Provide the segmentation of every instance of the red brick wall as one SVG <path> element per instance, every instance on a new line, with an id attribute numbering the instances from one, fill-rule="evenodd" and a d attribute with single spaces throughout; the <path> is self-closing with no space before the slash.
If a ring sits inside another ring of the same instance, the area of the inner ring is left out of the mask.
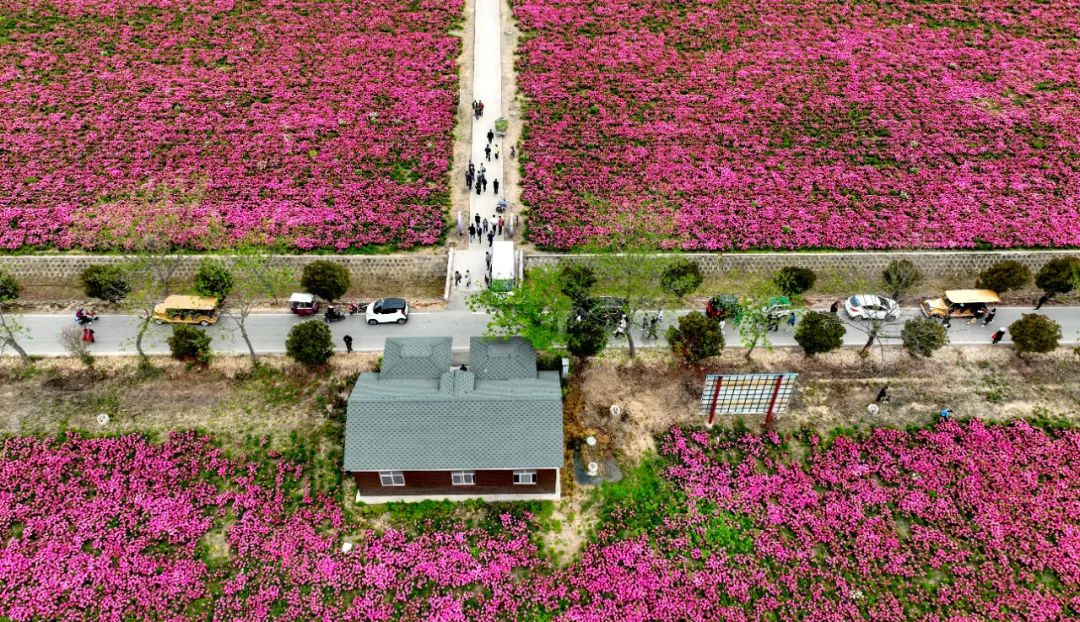
<path id="1" fill-rule="evenodd" d="M 536 469 L 536 485 L 513 485 L 513 470 L 475 470 L 475 486 L 455 486 L 451 484 L 451 471 L 403 471 L 405 486 L 381 486 L 378 472 L 353 472 L 354 478 L 361 494 L 366 496 L 414 494 L 419 495 L 442 494 L 469 495 L 494 494 L 531 494 L 554 493 L 556 489 L 557 470 L 553 469 Z"/>

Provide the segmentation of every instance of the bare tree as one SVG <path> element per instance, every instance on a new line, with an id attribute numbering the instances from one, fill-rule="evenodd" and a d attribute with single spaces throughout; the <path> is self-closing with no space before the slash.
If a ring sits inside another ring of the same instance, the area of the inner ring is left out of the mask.
<path id="1" fill-rule="evenodd" d="M 899 339 L 900 335 L 899 331 L 900 325 L 898 319 L 888 320 L 879 319 L 859 320 L 848 318 L 844 323 L 849 327 L 866 335 L 866 340 L 858 355 L 864 360 L 869 357 L 871 348 L 876 344 L 880 351 L 882 368 L 885 364 L 885 351 L 883 339 Z"/>
<path id="2" fill-rule="evenodd" d="M 83 340 L 83 330 L 75 326 L 69 326 L 61 330 L 59 340 L 67 352 L 78 359 L 90 369 L 94 363 L 94 359 L 90 352 L 87 342 Z"/>
<path id="3" fill-rule="evenodd" d="M 235 321 L 236 326 L 249 350 L 253 369 L 259 365 L 257 356 L 246 329 L 246 321 L 258 304 L 267 300 L 276 301 L 287 293 L 296 281 L 296 275 L 292 269 L 284 265 L 277 265 L 274 261 L 273 256 L 263 251 L 252 250 L 242 252 L 230 260 L 228 267 L 232 274 L 234 285 L 221 312 Z"/>
<path id="4" fill-rule="evenodd" d="M 25 366 L 33 366 L 33 361 L 28 354 L 17 341 L 16 336 L 25 331 L 15 319 L 6 313 L 8 305 L 13 302 L 20 296 L 21 286 L 15 277 L 4 271 L 0 271 L 0 344 L 4 347 L 11 346 L 19 355 Z"/>

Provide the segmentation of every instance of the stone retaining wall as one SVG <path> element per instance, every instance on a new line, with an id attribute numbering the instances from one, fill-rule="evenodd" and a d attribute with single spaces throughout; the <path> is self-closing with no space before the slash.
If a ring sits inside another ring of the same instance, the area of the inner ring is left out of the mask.
<path id="1" fill-rule="evenodd" d="M 298 278 L 304 265 L 319 259 L 334 261 L 347 267 L 352 275 L 354 295 L 388 295 L 397 290 L 414 292 L 418 289 L 437 295 L 441 294 L 445 275 L 447 258 L 444 254 L 387 255 L 275 255 L 276 262 L 293 266 Z M 0 256 L 0 269 L 10 271 L 26 287 L 50 288 L 77 287 L 79 275 L 88 266 L 97 264 L 120 263 L 125 260 L 118 256 L 72 255 L 28 255 L 24 256 Z M 192 279 L 201 259 L 212 257 L 228 259 L 224 256 L 192 255 L 183 257 L 176 276 L 181 283 Z"/>
<path id="2" fill-rule="evenodd" d="M 929 278 L 975 275 L 995 263 L 1004 260 L 1017 260 L 1035 272 L 1047 261 L 1055 257 L 1072 256 L 1080 257 L 1080 250 L 1047 251 L 952 251 L 866 252 L 745 253 L 706 254 L 690 253 L 681 255 L 698 264 L 706 278 L 731 273 L 754 275 L 771 275 L 781 268 L 787 266 L 805 267 L 822 274 L 845 275 L 853 278 L 878 279 L 889 262 L 896 259 L 909 259 Z M 586 255 L 530 253 L 525 256 L 525 268 L 557 264 L 560 260 L 586 257 Z"/>

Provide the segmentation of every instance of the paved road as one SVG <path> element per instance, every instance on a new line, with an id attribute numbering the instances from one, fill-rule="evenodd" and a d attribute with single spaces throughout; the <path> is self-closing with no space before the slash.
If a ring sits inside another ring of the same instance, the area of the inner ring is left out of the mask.
<path id="1" fill-rule="evenodd" d="M 411 313 L 409 324 L 403 326 L 391 325 L 368 326 L 360 314 L 331 325 L 337 348 L 344 350 L 343 338 L 346 333 L 354 337 L 354 349 L 361 351 L 382 351 L 386 336 L 452 336 L 454 350 L 467 351 L 469 337 L 485 333 L 488 320 L 487 315 L 465 311 L 449 310 L 445 311 Z M 75 324 L 72 315 L 23 315 L 16 318 L 29 333 L 20 340 L 23 346 L 32 355 L 53 356 L 66 354 L 57 339 L 62 329 Z M 135 354 L 134 339 L 139 323 L 134 316 L 106 315 L 94 324 L 97 340 L 91 351 L 99 355 Z M 303 319 L 289 314 L 262 314 L 248 317 L 248 332 L 258 353 L 283 353 L 285 338 L 290 328 Z M 969 325 L 954 320 L 950 335 L 951 343 L 958 345 L 990 344 L 990 334 L 1000 326 L 1005 326 L 1031 309 L 999 307 L 997 318 L 991 326 Z M 216 352 L 245 354 L 247 350 L 233 321 L 223 317 L 220 323 L 207 329 L 213 338 L 213 346 Z M 1080 307 L 1046 307 L 1041 312 L 1061 323 L 1064 343 L 1077 344 L 1080 331 Z M 166 340 L 171 327 L 151 325 L 144 348 L 151 353 L 168 353 Z M 784 328 L 770 334 L 774 346 L 794 346 L 793 335 Z M 850 327 L 844 340 L 847 345 L 862 345 L 866 335 Z M 665 346 L 664 339 L 641 341 L 639 328 L 634 330 L 636 344 L 646 347 Z M 724 336 L 729 347 L 738 347 L 739 339 L 734 327 L 728 324 Z M 665 326 L 687 311 L 666 312 Z M 917 315 L 917 310 L 905 309 L 901 320 Z M 899 322 L 887 332 L 899 335 Z M 623 339 L 612 339 L 612 345 L 626 344 Z M 1007 335 L 1003 343 L 1010 342 Z"/>

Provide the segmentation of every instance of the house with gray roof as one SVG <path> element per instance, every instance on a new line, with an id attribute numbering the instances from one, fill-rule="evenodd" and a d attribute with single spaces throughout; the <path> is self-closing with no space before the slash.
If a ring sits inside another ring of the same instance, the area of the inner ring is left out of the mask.
<path id="1" fill-rule="evenodd" d="M 559 473 L 564 457 L 562 394 L 558 372 L 537 370 L 535 350 L 521 337 L 473 337 L 470 343 L 469 365 L 451 368 L 451 337 L 387 337 L 380 371 L 360 375 L 348 400 L 343 469 L 354 477 L 358 487 L 357 501 L 367 503 L 414 500 L 483 498 L 489 500 L 556 499 L 560 496 Z"/>

